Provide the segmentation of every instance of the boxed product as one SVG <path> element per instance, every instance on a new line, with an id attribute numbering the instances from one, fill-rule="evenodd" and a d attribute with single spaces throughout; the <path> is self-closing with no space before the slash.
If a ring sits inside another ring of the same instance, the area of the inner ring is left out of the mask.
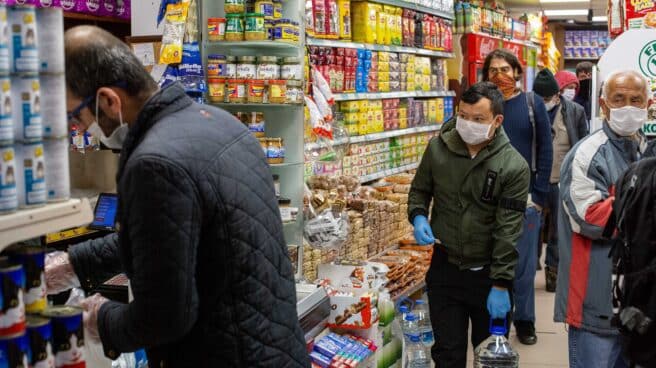
<path id="1" fill-rule="evenodd" d="M 626 25 L 628 29 L 656 28 L 656 3 L 653 1 L 646 1 L 626 0 Z"/>

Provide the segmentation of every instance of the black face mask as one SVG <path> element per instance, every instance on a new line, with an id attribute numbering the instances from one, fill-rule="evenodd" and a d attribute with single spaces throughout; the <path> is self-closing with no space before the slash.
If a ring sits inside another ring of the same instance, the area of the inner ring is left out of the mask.
<path id="1" fill-rule="evenodd" d="M 580 81 L 579 80 L 580 86 L 578 96 L 582 96 L 584 99 L 589 100 L 591 95 L 591 79 L 585 79 Z"/>

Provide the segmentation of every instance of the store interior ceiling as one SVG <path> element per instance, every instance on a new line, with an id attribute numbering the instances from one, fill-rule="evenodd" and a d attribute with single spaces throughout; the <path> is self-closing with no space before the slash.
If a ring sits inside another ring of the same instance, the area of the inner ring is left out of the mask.
<path id="1" fill-rule="evenodd" d="M 606 23 L 606 18 L 607 0 L 506 0 L 504 3 L 513 16 L 519 16 L 525 13 L 534 12 L 542 9 L 546 14 L 550 21 L 558 21 L 574 23 L 586 23 L 588 22 L 602 24 Z M 592 14 L 588 14 L 591 9 Z"/>

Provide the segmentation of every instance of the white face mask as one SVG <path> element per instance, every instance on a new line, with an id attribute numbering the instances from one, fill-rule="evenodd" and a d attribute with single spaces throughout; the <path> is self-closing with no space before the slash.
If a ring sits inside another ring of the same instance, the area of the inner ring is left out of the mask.
<path id="1" fill-rule="evenodd" d="M 122 115 L 121 111 L 119 109 L 119 126 L 107 137 L 99 126 L 96 121 L 91 124 L 87 130 L 92 136 L 98 137 L 101 142 L 107 147 L 114 150 L 120 150 L 122 147 L 128 132 L 129 128 L 127 124 L 123 122 Z M 98 117 L 99 109 L 98 102 L 99 96 L 99 92 L 96 97 L 96 105 L 95 109 L 96 117 Z"/>
<path id="2" fill-rule="evenodd" d="M 489 134 L 490 128 L 494 125 L 490 124 L 487 124 L 470 121 L 460 117 L 457 117 L 456 125 L 456 129 L 464 142 L 470 145 L 475 145 L 480 144 L 490 139 Z"/>
<path id="3" fill-rule="evenodd" d="M 573 100 L 576 94 L 576 90 L 574 89 L 566 89 L 562 91 L 562 96 L 569 100 Z"/>
<path id="4" fill-rule="evenodd" d="M 647 109 L 642 109 L 631 106 L 626 106 L 621 108 L 611 108 L 610 111 L 609 125 L 614 132 L 621 136 L 630 136 L 636 133 L 640 129 L 641 129 L 647 120 L 648 114 Z"/>

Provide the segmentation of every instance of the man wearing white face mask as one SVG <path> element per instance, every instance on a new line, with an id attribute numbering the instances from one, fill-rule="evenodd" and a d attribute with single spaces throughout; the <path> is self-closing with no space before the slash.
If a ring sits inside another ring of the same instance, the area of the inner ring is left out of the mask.
<path id="1" fill-rule="evenodd" d="M 518 255 L 515 245 L 522 230 L 522 221 L 528 197 L 530 174 L 529 165 L 513 147 L 501 126 L 503 121 L 503 96 L 495 84 L 484 82 L 474 85 L 462 95 L 457 118 L 445 123 L 439 136 L 430 142 L 413 181 L 409 196 L 408 215 L 415 228 L 414 234 L 417 243 L 422 245 L 437 244 L 426 279 L 433 330 L 439 336 L 432 350 L 433 359 L 437 366 L 444 368 L 466 368 L 468 325 L 472 325 L 471 343 L 476 347 L 488 336 L 490 317 L 503 320 L 511 309 L 510 290 L 513 284 Z M 432 200 L 433 206 L 429 224 L 428 213 Z"/>
<path id="2" fill-rule="evenodd" d="M 602 368 L 625 367 L 626 363 L 621 355 L 620 339 L 617 328 L 610 323 L 613 317 L 612 298 L 612 288 L 613 268 L 609 253 L 612 243 L 603 237 L 603 231 L 612 212 L 612 205 L 615 199 L 615 183 L 630 164 L 641 159 L 647 146 L 646 141 L 641 129 L 647 119 L 648 95 L 649 82 L 639 73 L 634 71 L 622 71 L 611 74 L 604 84 L 600 105 L 606 118 L 602 129 L 590 135 L 575 147 L 566 157 L 561 170 L 560 193 L 563 206 L 559 221 L 559 264 L 555 311 L 555 321 L 567 323 L 569 328 L 570 367 L 598 367 Z"/>

